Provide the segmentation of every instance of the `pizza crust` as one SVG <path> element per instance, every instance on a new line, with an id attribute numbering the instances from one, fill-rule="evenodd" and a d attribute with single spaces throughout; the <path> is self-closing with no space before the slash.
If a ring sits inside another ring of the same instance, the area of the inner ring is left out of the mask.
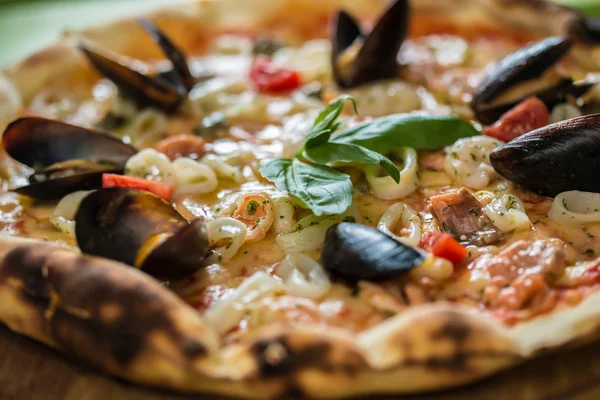
<path id="1" fill-rule="evenodd" d="M 3 236 L 0 241 L 0 319 L 14 331 L 34 338 L 110 373 L 135 382 L 187 391 L 209 391 L 249 397 L 279 398 L 283 396 L 303 394 L 312 397 L 338 397 L 375 392 L 413 392 L 457 385 L 488 374 L 519 360 L 518 348 L 500 323 L 447 304 L 436 304 L 414 308 L 354 337 L 345 330 L 309 328 L 294 330 L 269 328 L 249 342 L 221 347 L 217 333 L 189 306 L 150 277 L 130 267 L 111 261 L 77 254 L 57 245 L 26 239 Z"/>
<path id="2" fill-rule="evenodd" d="M 600 293 L 591 296 L 575 307 L 539 317 L 511 328 L 485 315 L 468 308 L 442 303 L 415 306 L 359 334 L 340 329 L 270 327 L 249 341 L 223 346 L 217 333 L 196 311 L 145 274 L 116 262 L 79 255 L 57 245 L 3 236 L 0 240 L 0 319 L 15 331 L 36 339 L 112 374 L 134 382 L 183 391 L 202 391 L 246 397 L 279 398 L 285 396 L 330 398 L 372 393 L 408 393 L 445 388 L 473 381 L 520 362 L 545 350 L 593 337 L 600 327 Z M 185 50 L 198 49 L 210 35 L 234 29 L 243 31 L 276 30 L 293 39 L 295 31 L 305 29 L 306 19 L 324 18 L 341 6 L 372 19 L 380 11 L 370 0 L 340 0 L 325 2 L 318 0 L 246 1 L 242 0 L 210 1 L 192 1 L 178 9 L 158 12 L 150 16 Z M 58 43 L 5 70 L 4 75 L 18 90 L 25 103 L 40 89 L 78 79 L 97 79 L 74 47 L 80 35 L 96 42 L 104 48 L 142 58 L 153 58 L 157 51 L 132 20 L 125 20 L 107 26 L 67 35 Z M 584 17 L 569 9 L 542 1 L 508 0 L 453 0 L 442 3 L 432 0 L 412 0 L 419 23 L 442 24 L 470 24 L 498 30 L 510 27 L 515 34 L 532 37 L 551 34 L 578 33 Z M 598 48 L 582 43 L 576 51 L 586 54 L 587 62 L 600 67 Z M 289 23 L 283 26 L 276 24 L 283 16 Z"/>

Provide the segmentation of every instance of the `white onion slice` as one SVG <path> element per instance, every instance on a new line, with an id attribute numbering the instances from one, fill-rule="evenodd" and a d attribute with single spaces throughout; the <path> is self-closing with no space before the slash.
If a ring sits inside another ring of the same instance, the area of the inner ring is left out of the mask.
<path id="1" fill-rule="evenodd" d="M 410 271 L 412 277 L 417 278 L 429 278 L 438 281 L 442 281 L 451 278 L 454 272 L 454 266 L 449 260 L 439 257 L 433 256 L 433 254 L 428 254 L 425 258 L 422 263 Z"/>
<path id="2" fill-rule="evenodd" d="M 61 232 L 71 236 L 75 236 L 75 223 L 74 219 L 81 201 L 92 191 L 85 191 L 76 191 L 67 195 L 61 199 L 55 208 L 50 220 L 54 227 Z"/>
<path id="3" fill-rule="evenodd" d="M 274 215 L 274 220 L 271 229 L 277 234 L 279 234 L 290 230 L 295 221 L 295 208 L 290 197 L 282 194 L 272 194 L 271 197 L 273 205 Z"/>
<path id="4" fill-rule="evenodd" d="M 212 154 L 210 154 L 203 157 L 200 162 L 211 167 L 219 178 L 227 180 L 231 180 L 237 183 L 242 183 L 244 179 L 243 175 L 240 169 L 229 164 L 221 157 L 216 156 Z"/>
<path id="5" fill-rule="evenodd" d="M 555 197 L 548 215 L 549 218 L 564 225 L 575 226 L 582 225 L 588 223 L 600 222 L 600 193 L 596 193 L 579 191 L 567 191 L 559 194 Z"/>
<path id="6" fill-rule="evenodd" d="M 205 261 L 209 264 L 212 263 L 228 261 L 237 254 L 239 250 L 245 242 L 247 231 L 247 226 L 242 222 L 236 219 L 227 217 L 223 217 L 206 222 L 207 232 L 211 246 L 228 239 L 225 245 L 213 250 L 213 254 Z"/>
<path id="7" fill-rule="evenodd" d="M 396 203 L 388 208 L 379 221 L 377 228 L 398 241 L 410 246 L 417 247 L 421 238 L 421 229 L 422 221 L 414 209 L 403 203 Z M 400 236 L 393 233 L 394 227 L 395 229 L 400 222 L 402 227 L 403 228 L 408 229 L 409 233 L 405 236 Z"/>
<path id="8" fill-rule="evenodd" d="M 498 176 L 489 161 L 489 156 L 492 151 L 502 143 L 497 140 L 487 136 L 475 136 L 458 140 L 449 148 L 445 163 L 445 168 L 447 173 L 459 184 L 475 189 L 481 189 L 487 186 Z"/>
<path id="9" fill-rule="evenodd" d="M 318 249 L 322 247 L 327 229 L 331 226 L 342 221 L 345 217 L 344 215 L 328 216 L 318 217 L 312 214 L 300 220 L 291 229 L 289 232 L 283 233 L 276 237 L 276 242 L 280 248 L 286 252 L 303 252 Z"/>
<path id="10" fill-rule="evenodd" d="M 327 294 L 331 288 L 331 284 L 327 274 L 319 263 L 310 257 L 300 253 L 293 252 L 288 254 L 284 260 L 279 265 L 276 270 L 276 274 L 281 278 L 286 287 L 286 292 L 291 295 L 315 300 L 321 298 Z"/>
<path id="11" fill-rule="evenodd" d="M 378 165 L 370 165 L 365 168 L 366 179 L 370 186 L 374 195 L 379 198 L 389 200 L 402 198 L 407 196 L 414 192 L 419 186 L 417 158 L 417 153 L 413 148 L 403 147 L 393 151 L 403 162 L 403 166 L 400 173 L 400 182 L 396 183 L 390 175 L 381 176 L 382 168 Z"/>
<path id="12" fill-rule="evenodd" d="M 186 157 L 182 157 L 177 159 L 172 163 L 176 178 L 177 185 L 176 188 L 176 192 L 181 195 L 192 194 L 206 194 L 215 190 L 218 185 L 218 180 L 216 175 L 212 168 L 206 165 Z"/>
<path id="13" fill-rule="evenodd" d="M 483 209 L 486 215 L 491 219 L 495 226 L 503 232 L 507 232 L 530 229 L 531 224 L 529 218 L 525 211 L 524 204 L 515 196 L 511 194 L 506 194 L 501 197 L 493 200 L 487 205 Z"/>
<path id="14" fill-rule="evenodd" d="M 166 155 L 155 150 L 149 148 L 140 151 L 128 159 L 125 165 L 125 175 L 137 177 L 153 181 L 156 181 L 171 185 L 175 184 L 175 174 L 173 166 L 170 160 Z"/>
<path id="15" fill-rule="evenodd" d="M 125 129 L 125 134 L 134 144 L 137 148 L 149 147 L 150 144 L 161 138 L 161 136 L 167 129 L 168 121 L 166 115 L 158 110 L 150 108 L 146 108 L 145 110 L 139 111 Z"/>
<path id="16" fill-rule="evenodd" d="M 258 271 L 244 281 L 241 285 L 215 303 L 205 312 L 204 316 L 215 328 L 221 334 L 236 326 L 242 319 L 246 311 L 246 307 L 251 303 L 267 296 L 273 293 L 279 293 L 284 292 L 282 285 L 274 278 L 264 272 Z"/>

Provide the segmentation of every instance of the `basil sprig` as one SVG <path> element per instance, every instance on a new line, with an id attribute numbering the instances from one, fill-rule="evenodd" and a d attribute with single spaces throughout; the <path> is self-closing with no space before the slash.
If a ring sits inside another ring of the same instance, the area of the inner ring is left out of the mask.
<path id="1" fill-rule="evenodd" d="M 353 186 L 349 176 L 325 165 L 313 165 L 303 162 L 297 158 L 291 159 L 275 159 L 263 165 L 260 169 L 260 173 L 267 179 L 273 182 L 280 191 L 291 193 L 303 207 L 311 209 L 318 216 L 322 215 L 341 214 L 349 207 L 352 201 Z"/>
<path id="2" fill-rule="evenodd" d="M 303 149 L 293 159 L 275 159 L 263 164 L 259 170 L 264 178 L 274 183 L 279 190 L 289 193 L 304 207 L 311 209 L 316 216 L 344 213 L 352 202 L 353 186 L 348 175 L 334 169 L 327 164 L 349 163 L 378 164 L 398 183 L 400 179 L 400 172 L 395 164 L 382 154 L 400 146 L 412 147 L 416 149 L 437 149 L 451 144 L 460 138 L 474 136 L 480 134 L 469 122 L 453 117 L 436 117 L 405 114 L 395 114 L 373 120 L 355 127 L 343 128 L 343 122 L 337 121 L 345 102 L 350 100 L 356 113 L 356 102 L 351 96 L 343 95 L 329 103 L 317 118 L 308 135 Z"/>
<path id="3" fill-rule="evenodd" d="M 360 145 L 349 143 L 333 143 L 330 140 L 332 133 L 342 126 L 342 122 L 335 122 L 340 114 L 346 100 L 351 101 L 354 108 L 355 113 L 358 113 L 355 100 L 349 95 L 342 95 L 331 102 L 318 116 L 308 136 L 300 156 L 316 164 L 349 163 L 378 164 L 387 171 L 390 176 L 398 183 L 400 178 L 400 172 L 393 162 L 381 154 L 370 150 Z"/>
<path id="4" fill-rule="evenodd" d="M 350 143 L 362 146 L 377 152 L 388 152 L 398 146 L 409 147 L 419 150 L 436 150 L 452 144 L 462 138 L 480 135 L 480 133 L 473 125 L 466 121 L 452 116 L 434 116 L 403 114 L 394 114 L 379 118 L 364 124 L 342 130 L 333 137 L 332 142 L 337 143 Z"/>

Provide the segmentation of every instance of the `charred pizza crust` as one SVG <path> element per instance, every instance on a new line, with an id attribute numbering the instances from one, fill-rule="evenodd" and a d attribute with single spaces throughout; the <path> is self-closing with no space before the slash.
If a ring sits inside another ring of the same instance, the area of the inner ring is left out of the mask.
<path id="1" fill-rule="evenodd" d="M 593 337 L 600 326 L 599 294 L 591 295 L 575 307 L 539 317 L 511 328 L 469 309 L 441 303 L 416 306 L 356 335 L 341 329 L 270 329 L 243 343 L 223 346 L 217 334 L 196 311 L 145 274 L 111 261 L 80 255 L 54 244 L 3 236 L 0 240 L 0 319 L 13 330 L 36 339 L 112 374 L 135 382 L 183 391 L 202 391 L 247 397 L 280 398 L 284 396 L 341 397 L 370 393 L 408 393 L 460 385 L 488 375 L 549 349 Z M 499 31 L 508 27 L 515 34 L 531 37 L 553 34 L 575 34 L 581 41 L 574 55 L 585 54 L 585 65 L 600 66 L 600 52 L 592 44 L 597 34 L 585 17 L 575 11 L 539 0 L 454 0 L 441 3 L 431 0 L 412 0 L 416 16 L 413 30 L 427 29 L 443 31 L 449 27 L 459 32 L 468 19 L 470 27 Z M 279 2 L 229 0 L 192 2 L 175 9 L 163 11 L 150 16 L 185 49 L 195 48 L 208 35 L 233 29 L 254 30 L 275 30 L 290 37 L 306 28 L 303 21 L 324 17 L 342 4 L 372 18 L 378 12 L 371 1 L 347 1 L 283 0 Z M 57 44 L 5 70 L 6 87 L 14 87 L 24 101 L 50 82 L 89 79 L 90 73 L 75 48 L 75 35 L 68 35 Z M 126 20 L 107 26 L 89 30 L 80 34 L 109 49 L 143 58 L 154 56 L 150 42 L 140 36 L 133 21 Z M 11 109 L 0 116 L 18 111 L 13 101 Z"/>

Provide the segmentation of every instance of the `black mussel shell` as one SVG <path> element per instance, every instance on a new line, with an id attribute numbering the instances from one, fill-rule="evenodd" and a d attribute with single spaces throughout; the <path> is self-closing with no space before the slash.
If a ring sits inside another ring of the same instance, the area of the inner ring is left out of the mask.
<path id="1" fill-rule="evenodd" d="M 597 83 L 584 81 L 579 81 L 575 82 L 569 78 L 564 78 L 552 86 L 533 94 L 545 104 L 550 110 L 558 104 L 566 102 L 570 99 L 576 99 L 581 97 L 591 89 Z M 475 116 L 478 121 L 487 124 L 491 124 L 495 122 L 506 112 L 532 95 L 531 93 L 524 93 L 524 96 L 506 103 L 490 106 L 480 106 L 475 112 Z"/>
<path id="2" fill-rule="evenodd" d="M 334 21 L 334 26 L 331 34 L 332 48 L 332 56 L 331 60 L 333 76 L 337 84 L 344 89 L 379 80 L 397 77 L 398 67 L 397 56 L 400 48 L 407 34 L 410 11 L 409 2 L 405 0 L 395 0 L 382 16 L 368 35 L 363 35 L 358 24 L 350 15 L 343 11 L 339 11 Z M 346 65 L 340 66 L 340 56 L 358 40 L 364 40 L 356 56 Z"/>
<path id="3" fill-rule="evenodd" d="M 587 44 L 596 44 L 600 42 L 600 20 L 595 19 L 576 11 L 572 9 L 571 12 L 577 13 L 577 18 L 571 21 L 567 29 L 571 35 L 575 37 L 580 41 Z"/>
<path id="4" fill-rule="evenodd" d="M 181 278 L 195 273 L 200 267 L 208 254 L 209 250 L 208 234 L 206 228 L 205 221 L 201 218 L 192 221 L 168 238 L 152 251 L 148 255 L 143 262 L 142 266 L 142 270 L 151 275 L 171 279 Z M 165 266 L 169 266 L 176 260 L 177 267 L 172 269 L 165 270 Z"/>
<path id="5" fill-rule="evenodd" d="M 8 154 L 14 159 L 37 170 L 49 167 L 57 163 L 72 160 L 86 160 L 99 163 L 104 163 L 124 166 L 128 159 L 138 151 L 134 148 L 124 143 L 119 139 L 100 132 L 55 120 L 38 117 L 25 117 L 16 120 L 9 124 L 3 135 L 3 145 Z"/>
<path id="6" fill-rule="evenodd" d="M 421 264 L 425 257 L 423 253 L 413 248 L 400 243 L 377 229 L 356 223 L 343 222 L 330 227 L 327 231 L 324 245 L 321 256 L 321 262 L 325 269 L 338 276 L 352 280 L 369 280 L 374 281 L 383 280 L 395 277 Z"/>
<path id="7" fill-rule="evenodd" d="M 182 85 L 184 89 L 188 92 L 195 86 L 195 80 L 189 68 L 186 55 L 153 23 L 146 19 L 141 19 L 137 21 L 142 27 L 152 38 L 155 43 L 160 47 L 162 51 L 172 63 L 173 68 L 162 76 L 175 85 Z"/>
<path id="8" fill-rule="evenodd" d="M 600 114 L 594 114 L 563 121 L 537 129 L 519 137 L 506 144 L 495 149 L 490 155 L 490 163 L 498 173 L 511 181 L 539 194 L 552 197 L 562 192 L 572 190 L 595 192 L 600 192 L 600 180 L 595 175 L 600 169 Z"/>
<path id="9" fill-rule="evenodd" d="M 26 117 L 15 120 L 7 127 L 2 138 L 4 148 L 10 157 L 34 169 L 35 173 L 30 179 L 30 185 L 15 189 L 18 193 L 45 200 L 58 199 L 76 190 L 87 190 L 101 187 L 101 174 L 107 172 L 118 173 L 122 171 L 127 160 L 136 153 L 136 149 L 109 135 L 59 121 L 36 117 Z"/>
<path id="10" fill-rule="evenodd" d="M 38 182 L 34 183 L 14 189 L 13 191 L 19 194 L 46 201 L 57 200 L 69 194 L 79 190 L 91 190 L 96 189 L 102 186 L 102 176 L 104 172 L 92 172 L 90 173 L 84 173 L 61 178 Z M 108 173 L 113 172 L 115 173 L 120 171 L 104 171 Z"/>
<path id="11" fill-rule="evenodd" d="M 151 21 L 143 19 L 138 22 L 142 27 L 152 38 L 171 62 L 173 68 L 155 75 L 150 75 L 136 69 L 135 65 L 118 56 L 97 50 L 88 44 L 82 42 L 79 47 L 97 71 L 116 84 L 124 95 L 134 101 L 141 107 L 155 107 L 167 112 L 175 112 L 195 83 L 191 73 L 184 53 L 155 25 Z"/>
<path id="12" fill-rule="evenodd" d="M 147 75 L 137 70 L 131 65 L 126 64 L 124 61 L 117 61 L 115 57 L 107 54 L 103 54 L 93 49 L 89 45 L 81 43 L 79 47 L 98 72 L 113 82 L 121 91 L 123 95 L 135 101 L 138 106 L 143 107 L 155 107 L 168 112 L 175 111 L 183 101 L 186 93 L 181 87 L 172 84 L 164 79 Z"/>
<path id="13" fill-rule="evenodd" d="M 118 188 L 99 189 L 84 198 L 80 205 L 75 218 L 75 229 L 77 242 L 82 252 L 119 261 L 139 268 L 156 277 L 166 279 L 179 279 L 196 272 L 209 251 L 209 244 L 206 229 L 202 220 L 197 220 L 189 223 L 167 202 L 149 192 Z"/>
<path id="14" fill-rule="evenodd" d="M 510 54 L 500 61 L 497 65 L 484 79 L 475 91 L 471 103 L 471 107 L 475 113 L 476 118 L 481 122 L 489 124 L 494 122 L 501 114 L 516 103 L 514 102 L 508 105 L 499 105 L 506 108 L 502 111 L 495 110 L 489 105 L 502 94 L 520 83 L 537 78 L 550 68 L 569 51 L 572 45 L 572 40 L 566 37 L 556 36 L 547 38 L 524 47 Z M 525 93 L 524 96 L 538 95 L 535 93 Z M 565 87 L 565 81 L 559 83 L 559 87 Z"/>

